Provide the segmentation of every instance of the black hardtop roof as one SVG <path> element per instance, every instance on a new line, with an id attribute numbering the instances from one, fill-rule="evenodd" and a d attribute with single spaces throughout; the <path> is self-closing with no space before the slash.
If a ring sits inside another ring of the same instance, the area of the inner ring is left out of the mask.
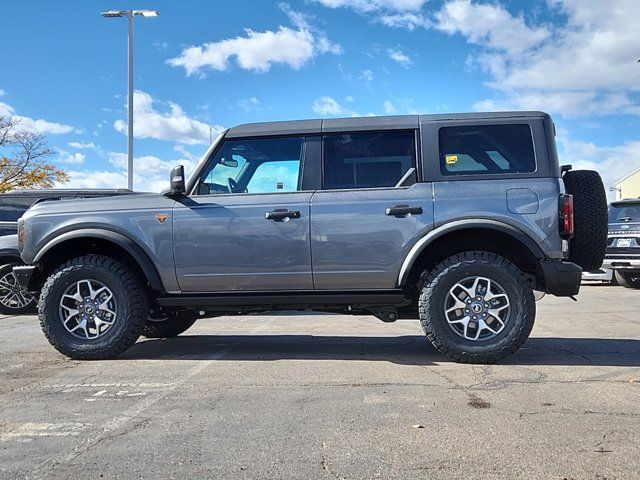
<path id="1" fill-rule="evenodd" d="M 418 115 L 375 116 L 342 118 L 296 120 L 290 121 L 280 121 L 244 124 L 233 127 L 226 134 L 227 138 L 254 136 L 284 135 L 291 134 L 313 134 L 346 131 L 345 130 L 361 131 L 383 129 L 413 129 L 418 128 L 420 123 L 430 121 L 482 120 L 549 117 L 546 113 L 538 111 L 506 111 L 501 112 L 449 113 L 440 114 Z"/>
<path id="2" fill-rule="evenodd" d="M 125 188 L 117 189 L 100 188 L 96 189 L 79 189 L 57 188 L 47 188 L 45 189 L 18 189 L 5 192 L 0 195 L 23 196 L 43 197 L 50 196 L 64 196 L 87 195 L 104 195 L 123 194 L 134 193 L 133 191 Z"/>
<path id="3" fill-rule="evenodd" d="M 617 201 L 611 202 L 611 206 L 618 207 L 620 207 L 628 205 L 636 205 L 640 204 L 640 198 L 628 198 L 626 199 L 619 200 Z"/>

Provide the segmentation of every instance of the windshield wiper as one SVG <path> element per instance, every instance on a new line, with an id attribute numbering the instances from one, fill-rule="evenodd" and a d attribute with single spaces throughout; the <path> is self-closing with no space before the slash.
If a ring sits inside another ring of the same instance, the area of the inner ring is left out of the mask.
<path id="1" fill-rule="evenodd" d="M 623 222 L 630 222 L 632 219 L 632 217 L 622 217 L 617 219 L 618 222 L 622 221 Z"/>

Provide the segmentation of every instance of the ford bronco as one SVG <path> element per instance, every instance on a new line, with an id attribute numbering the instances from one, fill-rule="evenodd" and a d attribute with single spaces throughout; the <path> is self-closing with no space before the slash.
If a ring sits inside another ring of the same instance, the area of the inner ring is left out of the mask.
<path id="1" fill-rule="evenodd" d="M 542 112 L 507 112 L 290 121 L 241 125 L 225 131 L 217 138 L 187 181 L 180 165 L 170 173 L 170 187 L 161 194 L 43 203 L 31 207 L 20 220 L 18 236 L 24 266 L 13 269 L 21 284 L 31 291 L 43 290 L 38 305 L 41 327 L 53 347 L 75 359 L 110 359 L 131 347 L 142 334 L 148 337 L 171 337 L 186 331 L 198 318 L 276 310 L 309 310 L 350 314 L 371 314 L 388 323 L 402 319 L 419 319 L 427 338 L 440 352 L 459 362 L 495 362 L 516 351 L 529 337 L 535 318 L 534 290 L 560 296 L 574 296 L 579 292 L 581 271 L 600 268 L 605 253 L 607 233 L 607 200 L 599 174 L 591 171 L 573 171 L 558 164 L 553 120 Z"/>

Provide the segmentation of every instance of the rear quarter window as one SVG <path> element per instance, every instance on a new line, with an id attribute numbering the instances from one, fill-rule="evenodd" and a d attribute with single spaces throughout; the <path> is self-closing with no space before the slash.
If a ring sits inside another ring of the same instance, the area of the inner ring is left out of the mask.
<path id="1" fill-rule="evenodd" d="M 489 125 L 444 127 L 439 130 L 439 142 L 440 170 L 443 175 L 448 176 L 492 174 L 508 174 L 531 173 L 536 171 L 536 161 L 532 133 L 528 124 L 506 124 L 504 125 Z"/>

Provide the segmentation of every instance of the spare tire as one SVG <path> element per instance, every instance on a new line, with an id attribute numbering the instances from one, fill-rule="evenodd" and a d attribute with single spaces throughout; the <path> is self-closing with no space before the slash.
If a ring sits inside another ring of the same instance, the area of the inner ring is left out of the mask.
<path id="1" fill-rule="evenodd" d="M 578 265 L 585 271 L 593 271 L 599 269 L 602 265 L 606 250 L 608 230 L 608 221 L 607 200 L 604 185 L 598 172 L 587 170 L 576 170 L 565 173 L 563 180 L 567 193 L 573 195 L 574 209 L 574 236 L 570 239 L 569 260 Z"/>

